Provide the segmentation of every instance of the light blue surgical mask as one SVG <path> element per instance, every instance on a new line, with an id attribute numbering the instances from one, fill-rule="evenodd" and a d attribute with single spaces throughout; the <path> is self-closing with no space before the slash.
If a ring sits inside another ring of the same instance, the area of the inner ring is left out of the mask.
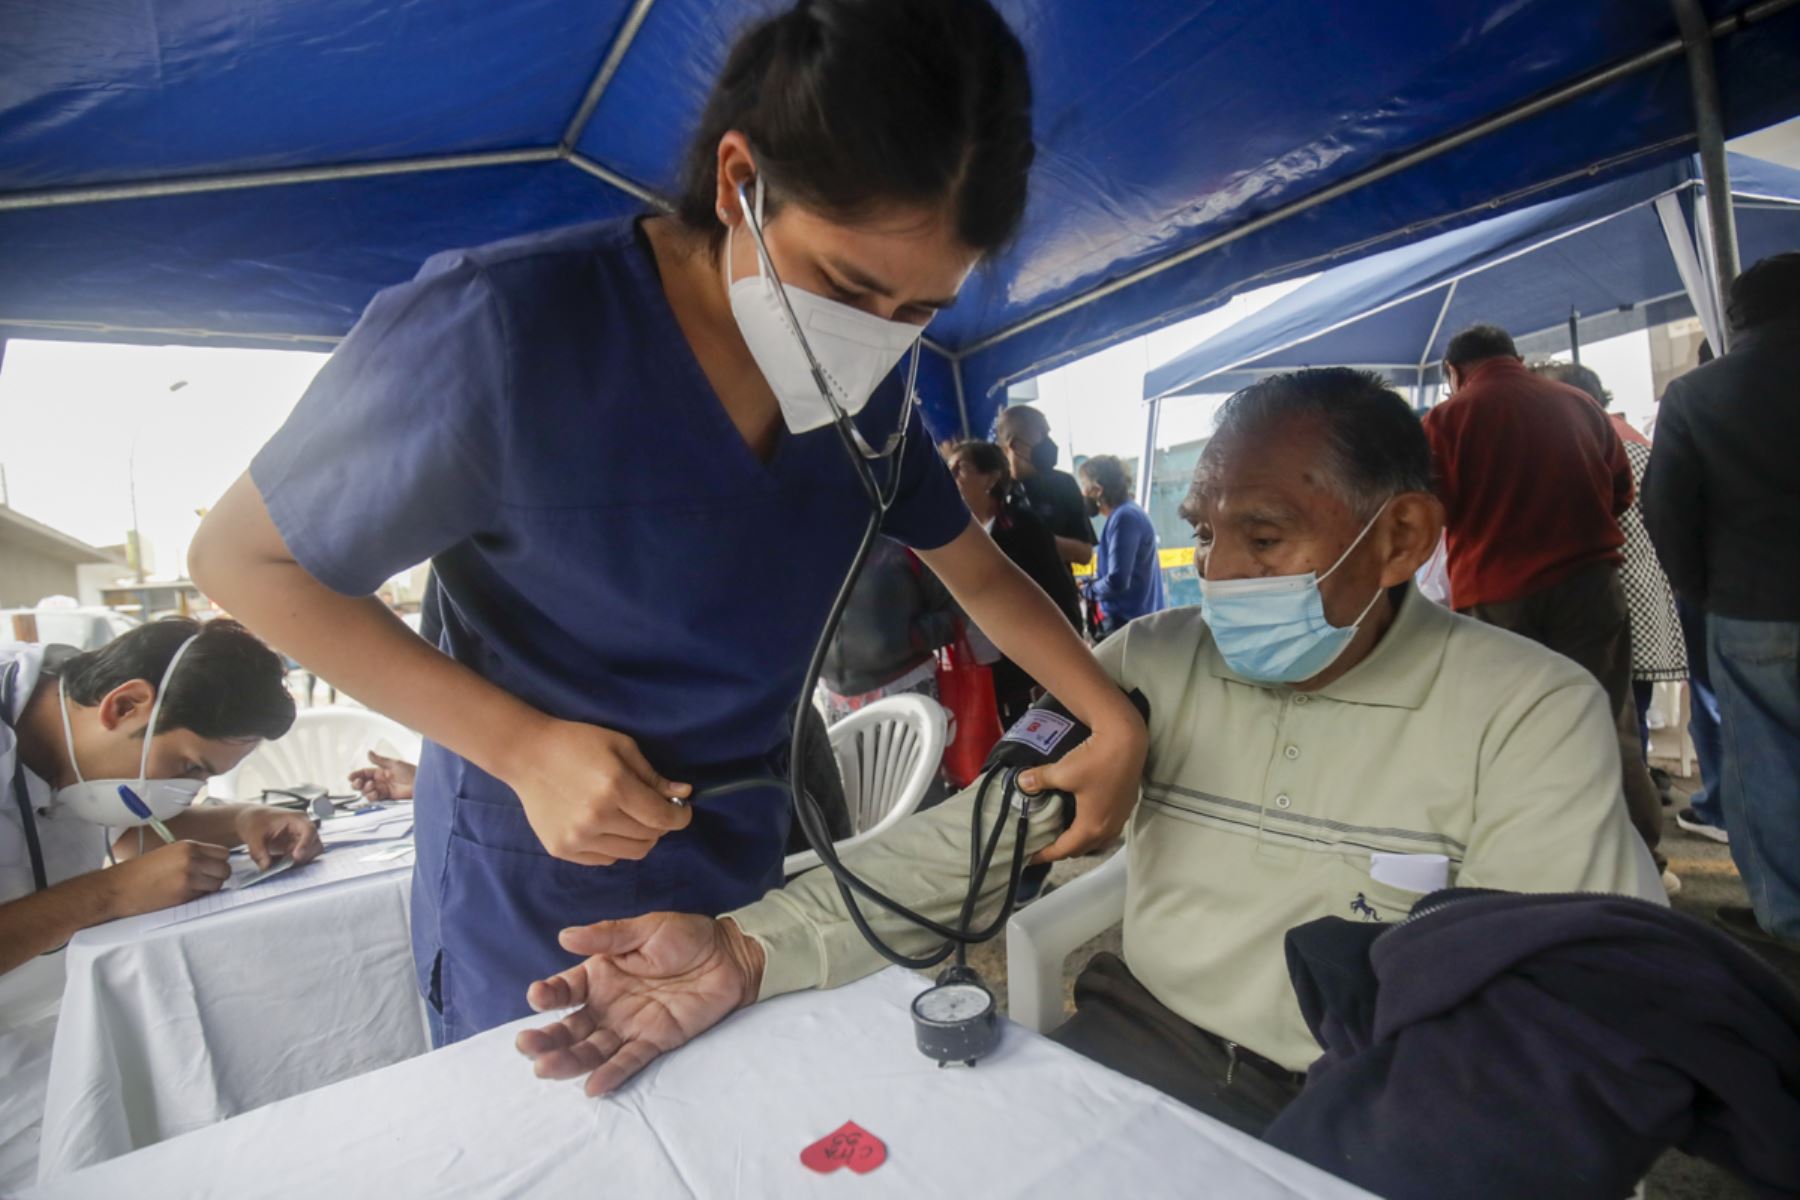
<path id="1" fill-rule="evenodd" d="M 1334 572 L 1361 543 L 1386 507 L 1385 503 L 1327 572 L 1216 581 L 1200 580 L 1203 616 L 1216 644 L 1230 669 L 1246 679 L 1272 683 L 1292 683 L 1309 679 L 1328 668 L 1348 646 L 1384 589 L 1380 588 L 1350 626 L 1334 627 L 1326 618 L 1320 583 Z"/>

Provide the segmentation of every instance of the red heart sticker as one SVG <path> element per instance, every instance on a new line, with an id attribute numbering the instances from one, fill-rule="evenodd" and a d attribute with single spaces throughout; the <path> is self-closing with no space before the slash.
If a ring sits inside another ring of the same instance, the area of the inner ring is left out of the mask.
<path id="1" fill-rule="evenodd" d="M 861 1175 L 874 1170 L 886 1161 L 887 1149 L 882 1141 L 853 1122 L 847 1122 L 836 1130 L 808 1146 L 800 1154 L 801 1163 L 816 1172 L 828 1173 L 845 1166 Z"/>

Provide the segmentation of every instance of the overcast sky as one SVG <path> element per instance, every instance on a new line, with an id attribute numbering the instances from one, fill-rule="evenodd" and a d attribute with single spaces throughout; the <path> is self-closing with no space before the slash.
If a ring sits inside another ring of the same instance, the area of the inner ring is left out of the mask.
<path id="1" fill-rule="evenodd" d="M 0 378 L 0 456 L 12 508 L 93 545 L 121 544 L 131 524 L 130 481 L 134 447 L 139 519 L 157 577 L 184 574 L 186 549 L 200 520 L 195 510 L 212 504 L 286 417 L 327 356 L 315 353 L 116 345 L 12 340 L 7 343 Z M 180 380 L 187 386 L 171 393 L 170 385 Z"/>

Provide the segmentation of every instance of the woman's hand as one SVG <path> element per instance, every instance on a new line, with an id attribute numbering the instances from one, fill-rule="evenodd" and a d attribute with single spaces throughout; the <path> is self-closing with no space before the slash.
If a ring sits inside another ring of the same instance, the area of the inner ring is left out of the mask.
<path id="1" fill-rule="evenodd" d="M 1024 772 L 1019 781 L 1027 792 L 1062 791 L 1075 795 L 1075 817 L 1069 829 L 1032 859 L 1033 864 L 1051 862 L 1103 848 L 1120 836 L 1138 800 L 1149 738 L 1143 721 L 1122 694 L 1117 697 L 1125 713 L 1110 713 L 1105 724 L 1097 724 L 1088 740 L 1057 762 Z"/>
<path id="2" fill-rule="evenodd" d="M 1103 847 L 1121 833 L 1137 800 L 1149 737 L 1142 718 L 1045 594 L 1002 554 L 979 526 L 972 525 L 948 546 L 919 554 L 997 647 L 1093 730 L 1087 743 L 1058 763 L 1029 772 L 1038 782 L 1025 781 L 1026 790 L 1060 789 L 1077 797 L 1073 826 L 1032 861 L 1049 862 Z"/>
<path id="3" fill-rule="evenodd" d="M 555 1024 L 521 1033 L 515 1043 L 520 1052 L 533 1059 L 538 1077 L 561 1079 L 587 1074 L 585 1092 L 593 1097 L 615 1089 L 657 1057 L 697 1037 L 733 1011 L 754 1002 L 759 991 L 763 960 L 762 948 L 730 922 L 697 915 L 665 912 L 562 930 L 559 943 L 569 952 L 591 955 L 583 963 L 530 986 L 526 999 L 538 1011 L 580 1006 Z"/>
<path id="4" fill-rule="evenodd" d="M 503 777 L 518 795 L 531 827 L 551 856 L 586 865 L 610 865 L 619 860 L 641 860 L 665 833 L 687 827 L 693 814 L 683 801 L 693 792 L 690 785 L 668 781 L 651 766 L 631 737 L 597 726 L 548 718 L 513 752 L 512 761 L 518 764 Z"/>

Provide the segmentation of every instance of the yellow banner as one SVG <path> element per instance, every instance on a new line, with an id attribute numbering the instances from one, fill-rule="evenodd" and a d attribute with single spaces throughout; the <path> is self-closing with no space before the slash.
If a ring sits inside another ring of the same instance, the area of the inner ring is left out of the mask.
<path id="1" fill-rule="evenodd" d="M 1166 569 L 1195 565 L 1195 548 L 1191 546 L 1177 548 L 1159 550 L 1160 567 Z M 1072 572 L 1077 578 L 1091 577 L 1094 573 L 1094 565 L 1090 564 L 1072 566 Z"/>

